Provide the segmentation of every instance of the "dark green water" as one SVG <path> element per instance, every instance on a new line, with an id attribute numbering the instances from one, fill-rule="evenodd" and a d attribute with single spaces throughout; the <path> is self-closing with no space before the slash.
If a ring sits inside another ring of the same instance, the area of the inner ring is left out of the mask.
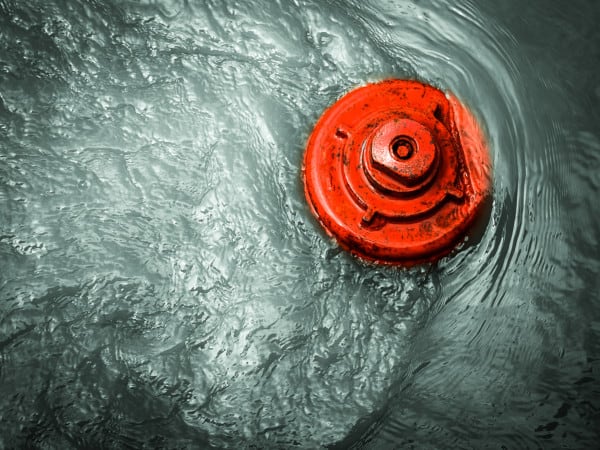
<path id="1" fill-rule="evenodd" d="M 600 241 L 598 197 L 600 189 L 600 8 L 595 1 L 461 1 L 315 1 L 291 0 L 233 1 L 0 0 L 0 448 L 322 448 L 597 448 L 600 437 Z M 312 127 L 325 108 L 352 87 L 389 77 L 420 79 L 453 92 L 473 109 L 488 134 L 494 165 L 494 201 L 491 220 L 481 241 L 431 266 L 405 270 L 366 265 L 340 251 L 322 232 L 305 205 L 299 176 L 303 148 Z"/>

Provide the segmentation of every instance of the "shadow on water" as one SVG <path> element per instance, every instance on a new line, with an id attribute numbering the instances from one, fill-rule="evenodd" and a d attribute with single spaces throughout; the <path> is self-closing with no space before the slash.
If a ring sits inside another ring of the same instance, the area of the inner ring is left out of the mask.
<path id="1" fill-rule="evenodd" d="M 592 2 L 519 2 L 361 1 L 74 1 L 0 2 L 0 448 L 449 448 L 592 448 L 598 440 L 600 335 L 598 190 L 600 163 L 599 8 Z M 419 79 L 453 92 L 474 110 L 488 136 L 494 164 L 494 192 L 490 221 L 475 241 L 434 265 L 407 270 L 366 265 L 341 252 L 319 229 L 304 202 L 299 172 L 305 140 L 321 112 L 350 88 L 390 76 Z"/>

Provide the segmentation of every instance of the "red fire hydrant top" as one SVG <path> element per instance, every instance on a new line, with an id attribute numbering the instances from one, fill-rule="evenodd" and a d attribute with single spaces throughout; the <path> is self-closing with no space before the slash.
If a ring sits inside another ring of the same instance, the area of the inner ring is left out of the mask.
<path id="1" fill-rule="evenodd" d="M 348 93 L 323 114 L 309 138 L 304 159 L 303 174 L 306 198 L 313 212 L 329 234 L 336 238 L 343 248 L 364 259 L 383 263 L 409 265 L 436 260 L 452 250 L 480 214 L 491 193 L 491 163 L 485 140 L 473 115 L 453 96 L 428 85 L 414 81 L 388 80 L 359 88 Z"/>

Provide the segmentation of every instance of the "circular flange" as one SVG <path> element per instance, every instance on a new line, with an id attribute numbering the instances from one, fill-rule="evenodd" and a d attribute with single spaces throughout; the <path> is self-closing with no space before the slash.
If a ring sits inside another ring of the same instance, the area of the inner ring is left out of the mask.
<path id="1" fill-rule="evenodd" d="M 361 87 L 347 94 L 325 112 L 316 125 L 308 141 L 304 158 L 303 175 L 306 197 L 313 212 L 325 229 L 343 247 L 359 257 L 376 262 L 407 265 L 436 260 L 451 251 L 482 212 L 491 192 L 491 163 L 486 143 L 474 116 L 453 96 L 423 83 L 403 80 L 388 80 Z"/>

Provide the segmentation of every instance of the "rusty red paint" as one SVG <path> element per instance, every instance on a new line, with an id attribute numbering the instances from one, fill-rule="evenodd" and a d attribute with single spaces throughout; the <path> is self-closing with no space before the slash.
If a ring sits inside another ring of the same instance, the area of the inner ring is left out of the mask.
<path id="1" fill-rule="evenodd" d="M 386 80 L 356 89 L 347 94 L 325 112 L 316 125 L 308 141 L 304 158 L 303 175 L 306 197 L 313 212 L 328 233 L 334 237 L 343 248 L 364 259 L 382 263 L 407 265 L 435 261 L 452 250 L 482 213 L 491 194 L 491 163 L 485 139 L 473 115 L 452 95 L 420 82 L 401 80 Z"/>

